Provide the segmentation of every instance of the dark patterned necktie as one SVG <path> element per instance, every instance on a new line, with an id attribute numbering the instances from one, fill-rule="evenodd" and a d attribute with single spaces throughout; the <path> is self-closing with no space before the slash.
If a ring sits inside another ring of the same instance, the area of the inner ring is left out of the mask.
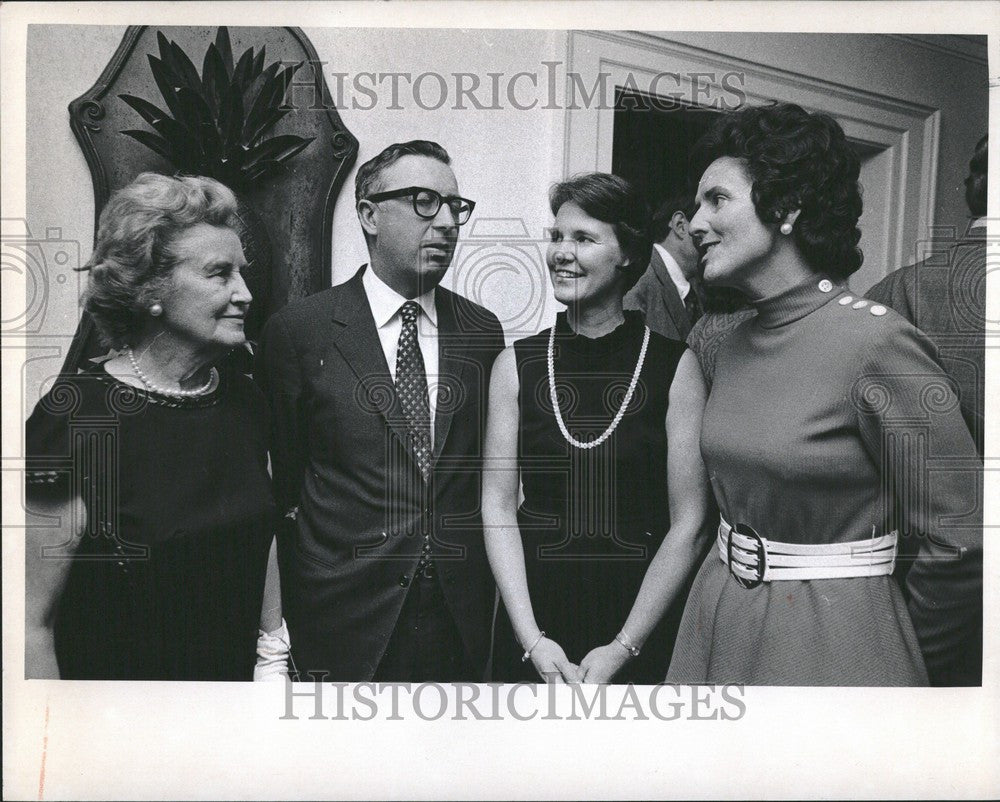
<path id="1" fill-rule="evenodd" d="M 429 479 L 432 454 L 428 387 L 424 362 L 418 341 L 416 320 L 420 312 L 420 305 L 411 299 L 400 308 L 402 327 L 398 343 L 395 384 L 402 408 L 407 420 L 409 445 L 425 481 Z"/>
<path id="2" fill-rule="evenodd" d="M 693 326 L 702 315 L 702 306 L 699 300 L 696 292 L 694 286 L 691 286 L 684 300 L 684 304 L 686 309 L 690 325 Z"/>

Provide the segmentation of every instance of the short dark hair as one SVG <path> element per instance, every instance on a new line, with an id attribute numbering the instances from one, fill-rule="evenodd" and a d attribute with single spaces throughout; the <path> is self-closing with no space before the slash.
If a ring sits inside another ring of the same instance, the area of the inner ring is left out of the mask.
<path id="1" fill-rule="evenodd" d="M 839 124 L 827 114 L 807 112 L 797 105 L 786 102 L 760 107 L 746 107 L 723 115 L 695 146 L 690 164 L 697 177 L 716 159 L 727 156 L 744 160 L 753 183 L 752 198 L 759 218 L 766 224 L 777 225 L 790 211 L 800 210 L 793 229 L 794 240 L 812 270 L 825 272 L 844 280 L 859 269 L 864 258 L 857 245 L 861 236 L 857 223 L 862 211 L 861 189 L 859 184 L 860 162 Z"/>
<path id="2" fill-rule="evenodd" d="M 650 218 L 649 207 L 640 192 L 624 178 L 606 173 L 595 172 L 577 175 L 552 187 L 550 194 L 550 207 L 554 216 L 566 202 L 573 202 L 591 217 L 612 225 L 620 247 L 629 262 L 622 270 L 625 275 L 625 291 L 631 288 L 646 270 L 651 257 L 653 241 L 650 234 Z"/>
<path id="3" fill-rule="evenodd" d="M 681 212 L 690 223 L 697 209 L 696 203 L 695 192 L 689 188 L 674 193 L 658 206 L 652 217 L 650 230 L 653 242 L 658 243 L 663 241 L 667 236 L 670 230 L 670 222 L 677 211 Z"/>
<path id="4" fill-rule="evenodd" d="M 436 142 L 425 140 L 414 140 L 402 143 L 394 143 L 386 148 L 359 168 L 355 180 L 355 203 L 383 189 L 380 185 L 381 174 L 390 166 L 403 157 L 409 155 L 423 156 L 435 159 L 447 165 L 451 165 L 451 160 L 446 150 Z"/>
<path id="5" fill-rule="evenodd" d="M 236 228 L 237 200 L 232 191 L 214 179 L 197 176 L 167 176 L 147 171 L 113 194 L 100 215 L 96 247 L 84 268 L 89 270 L 89 283 L 83 299 L 85 308 L 92 316 L 103 344 L 116 348 L 133 341 L 140 332 L 148 308 L 166 288 L 176 261 L 173 250 L 174 240 L 186 230 L 201 223 L 219 227 Z"/>
<path id="6" fill-rule="evenodd" d="M 988 157 L 988 135 L 984 135 L 977 144 L 973 156 L 969 163 L 969 174 L 965 180 L 965 199 L 971 215 L 975 217 L 981 217 L 987 214 L 987 179 Z"/>

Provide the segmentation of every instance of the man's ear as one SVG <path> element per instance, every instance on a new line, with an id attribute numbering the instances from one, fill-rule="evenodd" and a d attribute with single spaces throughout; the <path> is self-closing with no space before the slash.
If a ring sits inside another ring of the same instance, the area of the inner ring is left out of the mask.
<path id="1" fill-rule="evenodd" d="M 368 200 L 363 199 L 358 202 L 357 210 L 358 217 L 363 230 L 368 235 L 373 237 L 377 235 L 378 223 L 378 213 L 376 205 L 372 202 Z"/>
<path id="2" fill-rule="evenodd" d="M 688 237 L 690 233 L 689 228 L 689 222 L 683 211 L 675 211 L 671 218 L 670 227 L 677 237 L 682 240 Z"/>

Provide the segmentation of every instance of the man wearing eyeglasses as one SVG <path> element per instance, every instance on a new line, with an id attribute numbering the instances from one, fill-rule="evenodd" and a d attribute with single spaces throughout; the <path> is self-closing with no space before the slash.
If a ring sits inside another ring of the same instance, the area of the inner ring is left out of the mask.
<path id="1" fill-rule="evenodd" d="M 480 465 L 490 369 L 504 342 L 501 326 L 493 313 L 439 286 L 452 261 L 460 227 L 468 221 L 476 204 L 460 196 L 448 153 L 437 143 L 419 140 L 392 145 L 359 168 L 356 179 L 356 207 L 371 259 L 349 281 L 284 308 L 270 319 L 260 339 L 257 375 L 272 408 L 272 462 L 275 492 L 287 522 L 279 538 L 283 613 L 287 622 L 293 667 L 300 677 L 341 681 L 482 681 L 485 671 L 495 590 L 485 554 L 479 505 Z"/>

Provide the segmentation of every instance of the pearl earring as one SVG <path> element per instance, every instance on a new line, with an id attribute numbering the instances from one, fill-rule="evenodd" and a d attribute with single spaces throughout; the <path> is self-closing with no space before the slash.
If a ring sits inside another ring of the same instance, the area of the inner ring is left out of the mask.
<path id="1" fill-rule="evenodd" d="M 787 236 L 792 232 L 793 228 L 792 223 L 785 221 L 787 222 L 782 223 L 779 229 L 782 234 Z"/>
<path id="2" fill-rule="evenodd" d="M 159 302 L 155 302 L 150 306 L 149 310 L 150 316 L 157 317 L 161 315 L 163 311 L 163 307 Z"/>

